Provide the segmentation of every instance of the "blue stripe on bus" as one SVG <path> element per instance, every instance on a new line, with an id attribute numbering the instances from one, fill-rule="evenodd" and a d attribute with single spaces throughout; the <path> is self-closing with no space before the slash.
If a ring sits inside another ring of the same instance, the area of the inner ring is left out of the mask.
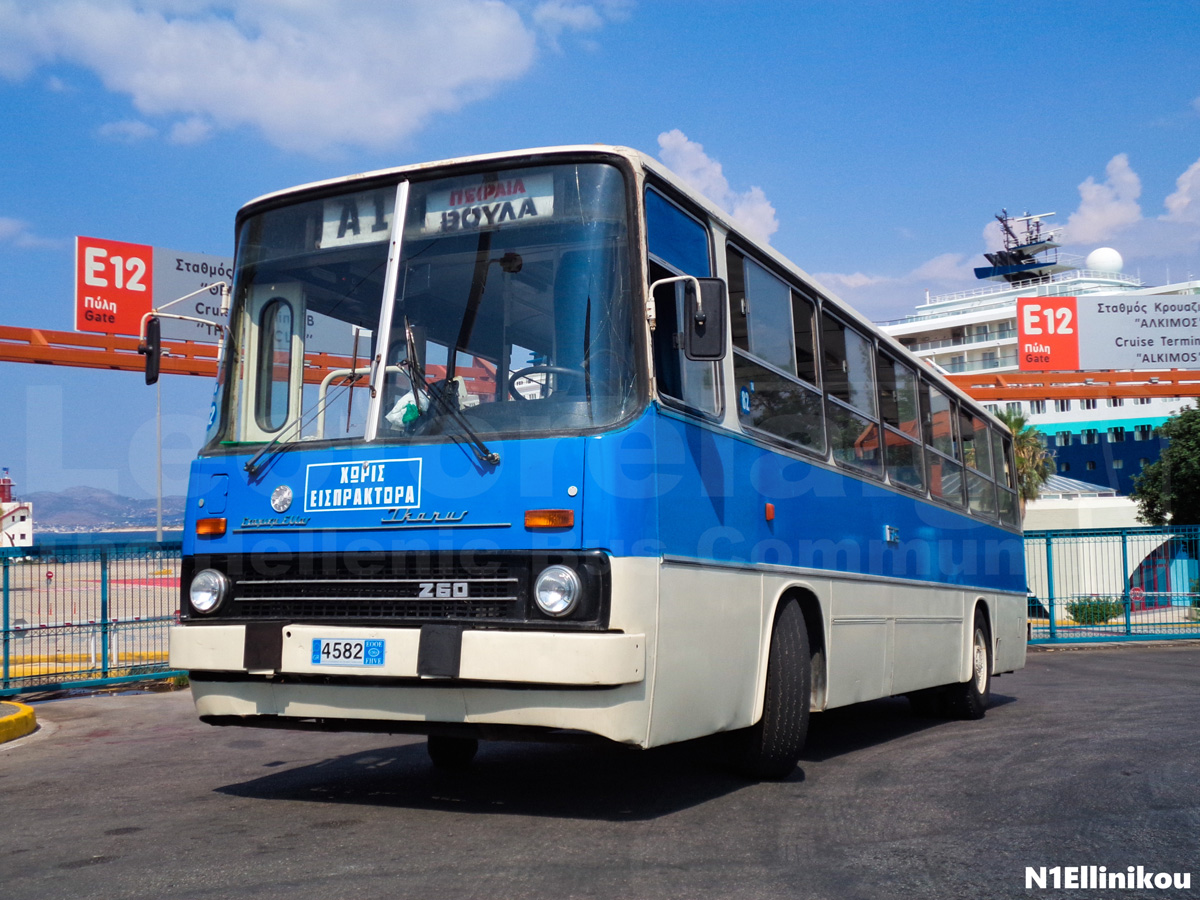
<path id="1" fill-rule="evenodd" d="M 345 448 L 292 448 L 276 455 L 252 484 L 242 469 L 247 455 L 207 457 L 194 462 L 191 485 L 221 484 L 212 475 L 229 475 L 224 537 L 195 539 L 195 521 L 207 515 L 194 497 L 188 505 L 184 552 L 256 553 L 385 550 L 394 552 L 603 549 L 616 556 L 679 557 L 728 564 L 784 566 L 1005 591 L 1025 591 L 1022 537 L 998 526 L 843 471 L 780 453 L 749 439 L 652 406 L 626 428 L 601 435 L 488 442 L 503 459 L 496 468 L 481 467 L 467 447 L 454 443 L 423 445 L 361 445 Z M 568 529 L 532 530 L 523 526 L 526 509 L 572 509 L 576 524 Z M 292 508 L 280 513 L 271 508 L 271 493 L 282 483 L 293 489 Z M 419 492 L 409 509 L 394 502 L 419 468 Z M 316 484 L 330 495 L 313 496 Z"/>

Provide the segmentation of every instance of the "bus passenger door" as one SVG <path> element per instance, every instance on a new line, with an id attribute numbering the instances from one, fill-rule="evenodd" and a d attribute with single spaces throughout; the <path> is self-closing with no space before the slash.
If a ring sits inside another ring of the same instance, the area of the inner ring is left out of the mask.
<path id="1" fill-rule="evenodd" d="M 303 384 L 304 336 L 305 309 L 303 291 L 298 284 L 255 286 L 247 303 L 241 327 L 243 353 L 241 378 L 244 394 L 241 405 L 240 439 L 244 441 L 268 441 L 275 438 L 300 416 Z"/>

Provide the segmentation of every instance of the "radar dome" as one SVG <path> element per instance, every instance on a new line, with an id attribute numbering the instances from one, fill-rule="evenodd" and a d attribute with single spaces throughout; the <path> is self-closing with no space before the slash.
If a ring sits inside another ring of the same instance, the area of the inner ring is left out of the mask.
<path id="1" fill-rule="evenodd" d="M 1091 252 L 1087 257 L 1085 263 L 1085 269 L 1109 273 L 1120 273 L 1123 267 L 1123 259 L 1120 253 L 1114 249 L 1106 247 L 1102 247 Z"/>

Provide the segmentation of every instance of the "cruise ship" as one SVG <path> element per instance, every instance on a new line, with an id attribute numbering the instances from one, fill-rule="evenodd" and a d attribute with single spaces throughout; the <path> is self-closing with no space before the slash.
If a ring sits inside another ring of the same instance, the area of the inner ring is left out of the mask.
<path id="1" fill-rule="evenodd" d="M 995 281 L 995 285 L 926 298 L 909 317 L 877 324 L 920 357 L 947 373 L 989 372 L 998 374 L 1019 369 L 1016 313 L 1018 297 L 1073 297 L 1108 294 L 1121 299 L 1200 294 L 1200 279 L 1152 287 L 1122 272 L 1124 263 L 1119 251 L 1103 246 L 1083 258 L 1059 252 L 1061 230 L 1048 225 L 1053 213 L 1009 217 L 1007 209 L 997 216 L 1004 236 L 1004 249 L 984 255 L 990 265 L 974 269 L 977 279 Z M 1130 494 L 1133 478 L 1143 466 L 1158 458 L 1164 442 L 1153 430 L 1189 401 L 1176 398 L 1102 398 L 1019 400 L 988 406 L 994 412 L 1003 407 L 1018 412 L 1043 433 L 1055 456 L 1059 474 Z"/>

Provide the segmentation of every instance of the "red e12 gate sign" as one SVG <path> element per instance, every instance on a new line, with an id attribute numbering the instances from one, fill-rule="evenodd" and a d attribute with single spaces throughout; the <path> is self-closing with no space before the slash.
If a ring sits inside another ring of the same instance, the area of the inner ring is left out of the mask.
<path id="1" fill-rule="evenodd" d="M 1018 347 L 1018 361 L 1020 371 L 1073 371 L 1079 369 L 1079 345 L 1077 301 L 1075 297 L 1055 297 L 1051 298 L 1017 298 Z"/>
<path id="2" fill-rule="evenodd" d="M 139 335 L 141 318 L 153 308 L 153 247 L 149 246 L 87 237 L 76 237 L 76 278 L 75 329 L 81 331 L 128 335 Z"/>

